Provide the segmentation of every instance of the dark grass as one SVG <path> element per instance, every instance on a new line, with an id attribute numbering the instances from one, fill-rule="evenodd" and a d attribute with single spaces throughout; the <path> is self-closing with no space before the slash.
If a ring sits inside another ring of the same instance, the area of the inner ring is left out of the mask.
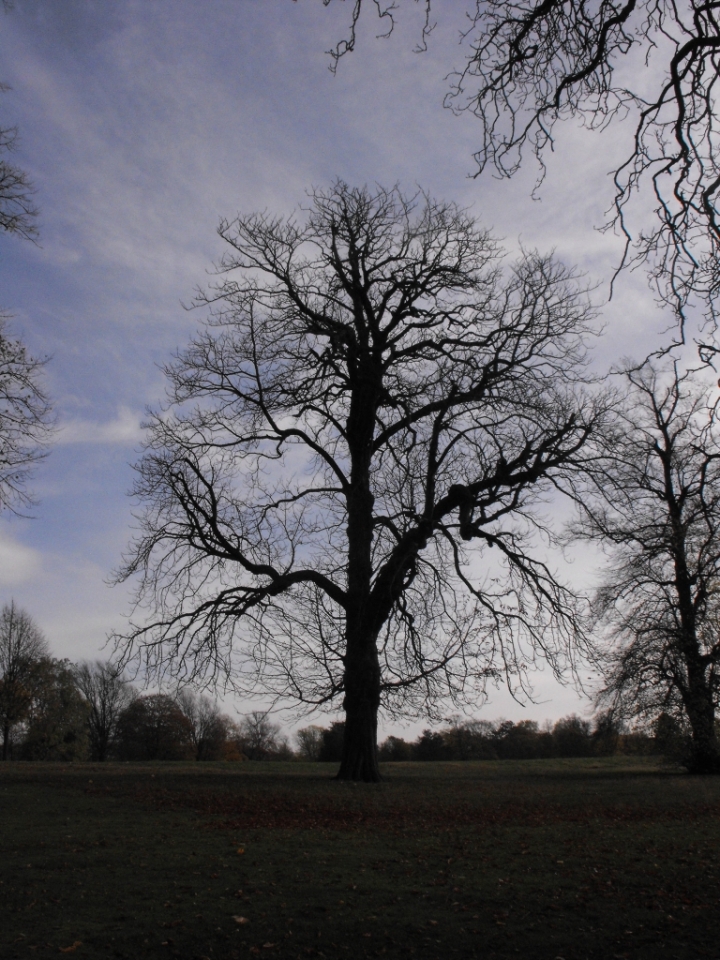
<path id="1" fill-rule="evenodd" d="M 59 957 L 61 950 L 76 958 L 333 958 L 390 957 L 429 958 L 720 958 L 720 779 L 693 778 L 643 759 L 385 765 L 386 782 L 375 786 L 335 783 L 333 766 L 305 764 L 0 765 L 0 958 Z"/>

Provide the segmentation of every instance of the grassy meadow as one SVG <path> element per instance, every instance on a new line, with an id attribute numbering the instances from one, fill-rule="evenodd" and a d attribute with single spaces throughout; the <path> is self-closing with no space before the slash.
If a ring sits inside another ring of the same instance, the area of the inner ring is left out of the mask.
<path id="1" fill-rule="evenodd" d="M 681 958 L 720 957 L 720 779 L 693 778 L 645 757 L 589 760 L 386 764 L 386 782 L 368 786 L 334 782 L 335 765 L 294 763 L 180 764 L 0 764 L 0 957 L 7 958 L 180 958 L 187 960 L 245 958 L 472 958 Z"/>

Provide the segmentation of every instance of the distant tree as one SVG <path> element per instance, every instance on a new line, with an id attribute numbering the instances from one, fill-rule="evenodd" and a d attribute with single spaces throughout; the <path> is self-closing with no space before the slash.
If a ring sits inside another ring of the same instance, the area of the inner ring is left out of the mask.
<path id="1" fill-rule="evenodd" d="M 492 724 L 487 721 L 473 720 L 462 720 L 456 717 L 451 725 L 441 732 L 451 752 L 452 759 L 461 760 L 496 759 L 497 755 L 493 742 L 495 730 Z"/>
<path id="2" fill-rule="evenodd" d="M 681 763 L 687 759 L 690 736 L 687 724 L 683 724 L 679 719 L 663 711 L 655 719 L 652 725 L 655 751 L 669 760 Z"/>
<path id="3" fill-rule="evenodd" d="M 496 728 L 494 738 L 496 752 L 501 759 L 537 759 L 553 755 L 554 750 L 552 738 L 546 736 L 540 732 L 537 722 L 530 720 L 523 720 L 516 724 L 511 721 L 502 721 Z"/>
<path id="4" fill-rule="evenodd" d="M 379 760 L 383 762 L 398 762 L 409 761 L 413 759 L 413 745 L 402 738 L 390 736 L 378 747 L 378 752 Z"/>
<path id="5" fill-rule="evenodd" d="M 120 716 L 135 695 L 133 688 L 123 676 L 122 671 L 117 665 L 109 661 L 103 662 L 98 660 L 94 662 L 83 662 L 73 667 L 73 674 L 77 688 L 88 705 L 87 719 L 89 740 L 90 759 L 94 761 L 106 761 L 113 748 Z"/>
<path id="6" fill-rule="evenodd" d="M 554 132 L 557 123 L 575 119 L 591 129 L 613 129 L 616 138 L 626 123 L 627 154 L 613 172 L 614 213 L 608 226 L 617 225 L 629 243 L 624 262 L 649 262 L 661 295 L 682 311 L 692 291 L 709 300 L 712 311 L 720 288 L 720 172 L 717 51 L 720 46 L 720 22 L 715 4 L 697 0 L 597 0 L 593 3 L 552 0 L 478 0 L 467 15 L 452 6 L 424 1 L 421 31 L 421 48 L 432 30 L 435 11 L 463 17 L 459 28 L 466 44 L 467 57 L 450 76 L 451 88 L 444 102 L 454 113 L 472 113 L 479 121 L 480 137 L 475 156 L 479 173 L 488 165 L 502 178 L 516 173 L 527 151 L 535 155 L 544 174 L 544 155 L 556 148 Z M 355 47 L 357 25 L 364 7 L 376 11 L 389 34 L 403 1 L 353 0 L 349 33 L 331 52 L 335 63 Z M 630 202 L 646 183 L 656 219 L 629 227 L 628 212 L 639 208 Z"/>
<path id="7" fill-rule="evenodd" d="M 296 738 L 298 745 L 300 756 L 305 760 L 314 762 L 319 761 L 323 738 L 323 728 L 316 725 L 311 725 L 297 731 Z"/>
<path id="8" fill-rule="evenodd" d="M 227 745 L 235 731 L 231 719 L 222 714 L 216 702 L 204 695 L 199 695 L 188 687 L 180 689 L 176 696 L 177 703 L 190 724 L 192 741 L 195 751 L 195 759 L 199 761 L 219 760 L 227 757 Z"/>
<path id="9" fill-rule="evenodd" d="M 270 720 L 268 711 L 253 711 L 241 718 L 239 725 L 240 734 L 243 747 L 243 753 L 251 760 L 267 760 L 278 748 L 278 743 L 280 732 L 280 726 Z"/>
<path id="10" fill-rule="evenodd" d="M 89 729 L 88 720 L 90 705 L 80 692 L 76 684 L 73 666 L 69 661 L 44 658 L 39 663 L 33 687 L 32 701 L 23 723 L 23 734 L 19 757 L 25 760 L 46 761 L 76 761 L 87 760 L 89 756 Z"/>
<path id="11" fill-rule="evenodd" d="M 40 677 L 41 663 L 49 657 L 49 649 L 45 638 L 28 613 L 20 610 L 12 600 L 9 605 L 5 605 L 0 613 L 0 721 L 3 739 L 2 760 L 8 760 L 12 733 L 15 727 L 26 719 L 32 704 Z"/>
<path id="12" fill-rule="evenodd" d="M 598 457 L 585 485 L 577 494 L 583 517 L 575 533 L 602 544 L 610 555 L 595 602 L 599 630 L 605 628 L 607 645 L 599 653 L 605 684 L 599 703 L 610 705 L 619 718 L 651 720 L 663 712 L 686 719 L 692 732 L 688 769 L 698 773 L 720 773 L 720 746 L 716 737 L 715 717 L 720 689 L 720 644 L 717 627 L 720 620 L 720 428 L 715 388 L 708 392 L 697 371 L 682 371 L 677 362 L 660 368 L 649 363 L 627 375 L 629 392 L 614 427 L 599 442 Z"/>
<path id="13" fill-rule="evenodd" d="M 117 748 L 120 759 L 145 761 L 152 760 L 183 760 L 192 759 L 194 755 L 191 724 L 173 698 L 163 694 L 150 694 L 135 698 L 121 713 L 117 728 Z"/>
<path id="14" fill-rule="evenodd" d="M 623 732 L 623 724 L 617 720 L 612 710 L 606 710 L 597 714 L 594 719 L 591 737 L 593 753 L 599 756 L 612 756 L 619 750 L 620 737 Z"/>
<path id="15" fill-rule="evenodd" d="M 504 275 L 496 243 L 464 211 L 419 193 L 409 198 L 396 189 L 356 189 L 337 181 L 329 190 L 312 193 L 309 210 L 288 221 L 259 214 L 223 223 L 220 233 L 231 249 L 219 268 L 223 279 L 207 297 L 214 312 L 204 333 L 168 368 L 169 406 L 152 418 L 136 492 L 147 505 L 140 534 L 119 579 L 139 574 L 143 622 L 119 641 L 125 657 L 139 656 L 159 673 L 182 669 L 196 676 L 232 675 L 238 647 L 255 662 L 255 682 L 275 694 L 321 705 L 341 698 L 345 712 L 345 743 L 339 778 L 377 780 L 377 713 L 383 700 L 400 710 L 417 711 L 444 697 L 468 698 L 493 679 L 522 684 L 528 662 L 541 655 L 558 671 L 581 634 L 575 598 L 553 575 L 537 536 L 550 533 L 538 504 L 582 464 L 584 446 L 605 415 L 604 401 L 583 388 L 593 310 L 572 272 L 551 258 L 529 253 Z M 156 605 L 147 620 L 145 602 Z"/>
<path id="16" fill-rule="evenodd" d="M 552 732 L 556 754 L 561 757 L 584 757 L 591 756 L 593 752 L 590 723 L 574 714 L 558 720 L 554 725 Z"/>
<path id="17" fill-rule="evenodd" d="M 491 722 L 484 720 L 469 720 L 462 723 L 462 729 L 461 736 L 463 741 L 460 752 L 470 760 L 498 760 L 498 755 L 494 738 L 495 729 Z"/>
<path id="18" fill-rule="evenodd" d="M 293 750 L 289 740 L 287 736 L 280 734 L 277 738 L 275 746 L 269 758 L 275 761 L 293 761 L 297 759 L 297 755 Z"/>
<path id="19" fill-rule="evenodd" d="M 343 746 L 345 739 L 345 722 L 333 722 L 330 727 L 323 730 L 321 747 L 318 759 L 322 762 L 341 762 L 343 754 Z"/>
<path id="20" fill-rule="evenodd" d="M 599 711 L 593 718 L 591 733 L 594 754 L 600 756 L 607 756 L 615 754 L 618 749 L 620 735 L 622 731 L 622 724 L 618 723 L 613 715 L 612 710 Z"/>
<path id="21" fill-rule="evenodd" d="M 452 744 L 448 742 L 441 732 L 428 729 L 424 730 L 414 746 L 414 758 L 420 761 L 441 761 L 454 759 L 453 754 Z"/>

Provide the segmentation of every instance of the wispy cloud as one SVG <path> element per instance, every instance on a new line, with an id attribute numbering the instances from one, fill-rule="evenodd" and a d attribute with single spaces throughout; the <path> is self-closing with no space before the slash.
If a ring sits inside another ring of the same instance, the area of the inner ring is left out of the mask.
<path id="1" fill-rule="evenodd" d="M 10 588 L 19 586 L 37 577 L 41 570 L 42 560 L 40 552 L 16 541 L 4 533 L 0 538 L 0 588 Z"/>
<path id="2" fill-rule="evenodd" d="M 56 439 L 56 443 L 65 445 L 72 444 L 136 444 L 141 440 L 142 434 L 140 416 L 126 407 L 121 406 L 115 419 L 104 423 L 100 423 L 82 419 L 72 419 L 62 423 Z"/>

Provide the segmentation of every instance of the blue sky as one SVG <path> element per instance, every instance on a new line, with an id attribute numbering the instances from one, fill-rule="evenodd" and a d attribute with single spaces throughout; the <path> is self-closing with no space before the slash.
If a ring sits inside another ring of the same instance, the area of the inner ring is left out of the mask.
<path id="1" fill-rule="evenodd" d="M 106 584 L 132 532 L 132 505 L 127 496 L 139 448 L 143 411 L 162 397 L 164 383 L 158 366 L 184 344 L 202 316 L 183 308 L 223 250 L 215 231 L 220 217 L 263 208 L 286 214 L 303 200 L 305 190 L 341 177 L 351 183 L 420 184 L 438 197 L 463 203 L 514 250 L 519 245 L 555 250 L 599 284 L 599 302 L 621 250 L 618 239 L 594 231 L 611 199 L 608 172 L 623 143 L 614 131 L 601 135 L 563 128 L 538 202 L 529 199 L 536 171 L 531 163 L 512 181 L 469 177 L 478 127 L 471 116 L 455 117 L 441 107 L 446 75 L 464 56 L 457 40 L 461 17 L 440 22 L 426 54 L 413 53 L 421 21 L 409 10 L 391 40 L 374 40 L 375 22 L 363 27 L 357 52 L 332 76 L 326 51 L 343 34 L 350 8 L 344 3 L 324 7 L 320 0 L 113 0 L 16 0 L 14 11 L 0 18 L 0 78 L 13 88 L 0 99 L 0 122 L 21 130 L 16 160 L 36 185 L 41 237 L 39 246 L 0 236 L 1 306 L 36 355 L 48 355 L 47 382 L 61 425 L 50 456 L 37 473 L 34 488 L 40 500 L 32 520 L 0 517 L 0 596 L 26 607 L 45 631 L 55 655 L 76 659 L 100 657 L 107 632 L 121 628 L 130 606 L 130 590 Z M 665 319 L 657 313 L 640 274 L 622 277 L 613 302 L 602 311 L 607 331 L 597 351 L 601 368 L 627 354 L 641 356 Z M 540 676 L 537 685 L 539 704 L 523 710 L 500 692 L 480 715 L 544 718 L 586 708 L 573 692 Z M 578 555 L 577 575 L 587 580 L 587 561 Z"/>

